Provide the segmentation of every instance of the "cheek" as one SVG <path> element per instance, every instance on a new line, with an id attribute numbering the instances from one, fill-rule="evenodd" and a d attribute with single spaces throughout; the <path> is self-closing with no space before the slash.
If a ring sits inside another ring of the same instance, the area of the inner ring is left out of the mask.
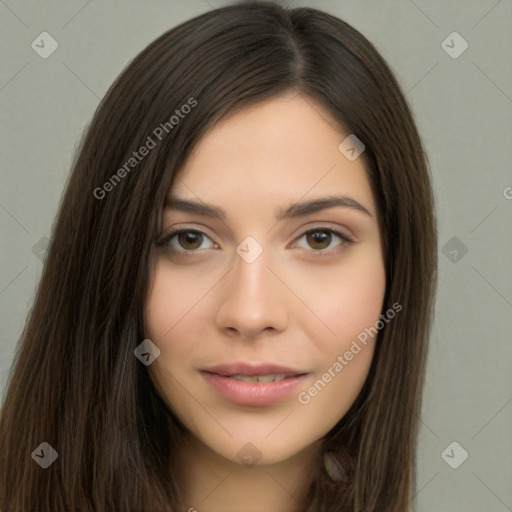
<path id="1" fill-rule="evenodd" d="M 357 398 L 366 380 L 374 351 L 373 345 L 361 348 L 357 354 L 349 351 L 351 359 L 344 352 L 338 351 L 334 353 L 324 368 L 316 375 L 314 380 L 305 388 L 298 393 L 297 399 L 299 411 L 296 415 L 296 419 L 301 417 L 305 438 L 320 438 L 332 429 L 346 414 Z"/>
<path id="2" fill-rule="evenodd" d="M 177 388 L 172 379 L 181 380 L 181 375 L 185 368 L 190 368 L 189 360 L 194 352 L 192 344 L 198 337 L 192 335 L 190 320 L 191 316 L 200 312 L 201 308 L 193 308 L 198 301 L 209 289 L 206 285 L 202 286 L 200 281 L 193 286 L 189 286 L 191 282 L 197 283 L 197 279 L 186 273 L 172 272 L 165 262 L 156 263 L 152 287 L 148 291 L 144 315 L 145 335 L 157 345 L 160 350 L 160 356 L 147 368 L 153 380 L 157 381 L 161 389 L 165 390 L 164 394 L 168 394 Z"/>
<path id="3" fill-rule="evenodd" d="M 206 319 L 204 310 L 201 306 L 201 302 L 211 291 L 219 277 L 214 273 L 201 273 L 192 266 L 188 267 L 184 266 L 177 270 L 163 258 L 155 266 L 154 275 L 152 285 L 148 292 L 144 317 L 147 337 L 162 342 L 164 350 L 181 350 L 187 354 L 192 347 L 190 344 L 196 337 L 185 334 L 190 332 L 191 326 L 205 325 Z M 183 347 L 181 343 L 171 343 L 175 339 L 186 339 L 190 341 L 188 347 Z M 186 330 L 184 337 L 183 330 Z"/>
<path id="4" fill-rule="evenodd" d="M 382 309 L 386 283 L 384 264 L 377 249 L 348 256 L 342 265 L 318 269 L 313 273 L 305 272 L 301 274 L 301 285 L 307 293 L 306 305 L 312 314 L 297 316 L 297 318 L 303 318 L 301 328 L 308 332 L 310 339 L 315 340 L 321 353 L 332 356 L 335 352 L 348 350 L 352 341 L 367 328 L 374 325 L 378 320 Z"/>
<path id="5" fill-rule="evenodd" d="M 365 254 L 359 254 L 350 261 L 347 257 L 346 265 L 335 270 L 329 268 L 322 277 L 316 272 L 315 279 L 305 283 L 311 291 L 308 295 L 308 306 L 322 322 L 312 320 L 312 315 L 306 315 L 302 321 L 301 328 L 308 333 L 308 338 L 315 341 L 316 379 L 312 386 L 304 390 L 303 399 L 299 398 L 299 402 L 310 407 L 311 411 L 324 411 L 324 422 L 329 417 L 334 423 L 346 412 L 357 396 L 365 381 L 373 358 L 375 341 L 379 332 L 375 327 L 379 320 L 382 310 L 386 281 L 384 265 L 379 253 L 370 250 Z"/>

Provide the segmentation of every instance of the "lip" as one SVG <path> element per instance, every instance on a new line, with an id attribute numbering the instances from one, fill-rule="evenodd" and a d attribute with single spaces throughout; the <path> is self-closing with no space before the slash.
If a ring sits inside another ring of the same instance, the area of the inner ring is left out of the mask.
<path id="1" fill-rule="evenodd" d="M 238 405 L 247 406 L 264 406 L 273 404 L 287 397 L 292 393 L 308 378 L 310 374 L 299 370 L 267 363 L 261 364 L 234 363 L 234 364 L 221 365 L 200 371 L 206 381 L 210 385 L 225 398 Z M 236 375 L 253 375 L 284 374 L 288 376 L 280 381 L 250 383 L 234 379 L 229 376 Z"/>
<path id="2" fill-rule="evenodd" d="M 218 375 L 227 375 L 231 376 L 236 375 L 252 376 L 259 375 L 280 374 L 291 375 L 299 375 L 309 373 L 301 370 L 270 363 L 256 363 L 234 362 L 236 363 L 223 364 L 201 370 Z"/>

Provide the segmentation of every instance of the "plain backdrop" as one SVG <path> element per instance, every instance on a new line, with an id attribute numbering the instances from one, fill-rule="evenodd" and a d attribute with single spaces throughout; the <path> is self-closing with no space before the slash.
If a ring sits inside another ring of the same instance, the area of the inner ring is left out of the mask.
<path id="1" fill-rule="evenodd" d="M 512 512 L 512 356 L 510 348 L 512 325 L 512 148 L 512 4 L 511 0 L 459 1 L 398 0 L 392 1 L 296 1 L 289 2 L 290 7 L 307 6 L 322 9 L 348 22 L 370 39 L 392 67 L 411 105 L 431 163 L 439 224 L 439 285 L 421 421 L 416 507 L 419 512 Z M 0 261 L 0 385 L 3 392 L 19 338 L 40 277 L 45 246 L 68 174 L 74 149 L 105 91 L 129 61 L 160 34 L 185 20 L 230 2 L 209 0 L 165 1 L 27 1 L 1 0 L 0 5 L 0 75 L 1 155 L 0 222 L 2 234 Z M 45 59 L 30 45 L 44 36 L 46 52 L 56 43 L 57 49 Z"/>

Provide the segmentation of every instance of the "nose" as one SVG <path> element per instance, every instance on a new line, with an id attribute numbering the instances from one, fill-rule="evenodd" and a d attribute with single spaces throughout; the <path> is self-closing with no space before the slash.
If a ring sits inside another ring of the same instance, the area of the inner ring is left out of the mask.
<path id="1" fill-rule="evenodd" d="M 254 339 L 259 337 L 278 334 L 286 329 L 289 321 L 291 306 L 292 294 L 285 285 L 286 279 L 279 277 L 279 270 L 272 265 L 265 251 L 254 261 L 249 263 L 239 256 L 235 255 L 233 268 L 222 281 L 222 290 L 219 296 L 219 301 L 216 316 L 217 327 L 224 334 L 228 336 L 237 336 L 244 339 Z"/>

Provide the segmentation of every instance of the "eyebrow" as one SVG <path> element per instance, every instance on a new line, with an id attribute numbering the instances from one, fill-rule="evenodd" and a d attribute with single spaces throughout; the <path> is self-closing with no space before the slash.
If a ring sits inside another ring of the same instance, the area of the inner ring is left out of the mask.
<path id="1" fill-rule="evenodd" d="M 352 198 L 345 196 L 328 196 L 307 201 L 299 202 L 290 205 L 284 209 L 280 208 L 275 214 L 276 220 L 295 218 L 308 215 L 328 208 L 337 207 L 343 207 L 358 211 L 372 218 L 374 217 L 364 206 Z M 181 198 L 176 196 L 170 195 L 166 201 L 165 208 L 177 210 L 185 212 L 194 213 L 204 216 L 221 220 L 226 220 L 227 215 L 225 211 L 218 207 L 199 201 Z"/>

